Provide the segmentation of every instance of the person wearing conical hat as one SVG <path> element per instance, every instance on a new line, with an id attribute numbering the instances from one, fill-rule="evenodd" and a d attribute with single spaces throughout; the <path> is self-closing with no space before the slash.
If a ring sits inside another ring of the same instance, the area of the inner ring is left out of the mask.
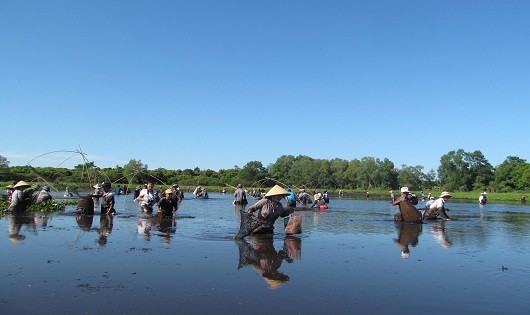
<path id="1" fill-rule="evenodd" d="M 14 184 L 15 186 L 17 182 L 15 181 L 13 181 L 12 184 L 10 184 L 6 186 L 7 192 L 7 198 L 10 203 L 12 199 L 12 195 L 14 191 Z"/>
<path id="2" fill-rule="evenodd" d="M 4 211 L 13 212 L 20 212 L 25 211 L 28 205 L 28 203 L 24 198 L 23 190 L 28 188 L 32 186 L 30 185 L 24 181 L 20 180 L 22 181 L 17 182 L 13 187 L 14 190 L 11 198 L 11 202 L 9 207 Z"/>
<path id="3" fill-rule="evenodd" d="M 447 208 L 444 206 L 448 199 L 452 197 L 449 192 L 442 192 L 439 198 L 432 203 L 429 207 L 423 214 L 423 219 L 426 219 L 433 220 L 438 218 L 438 216 L 445 220 L 451 220 L 451 218 L 446 214 Z"/>
<path id="4" fill-rule="evenodd" d="M 242 224 L 242 229 L 246 229 L 238 234 L 239 237 L 244 237 L 250 234 L 272 234 L 274 229 L 274 222 L 280 217 L 287 217 L 293 210 L 284 208 L 280 201 L 290 193 L 278 185 L 276 185 L 268 191 L 262 199 L 248 208 L 247 214 L 253 218 L 249 228 L 243 228 L 244 224 Z M 258 216 L 253 217 L 253 212 L 258 212 Z M 247 219 L 242 216 L 242 220 Z"/>

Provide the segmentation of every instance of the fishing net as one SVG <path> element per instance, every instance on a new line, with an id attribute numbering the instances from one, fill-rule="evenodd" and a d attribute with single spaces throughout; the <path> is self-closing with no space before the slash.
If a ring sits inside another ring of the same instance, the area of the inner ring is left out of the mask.
<path id="1" fill-rule="evenodd" d="M 402 200 L 399 204 L 399 208 L 404 222 L 413 223 L 417 223 L 422 221 L 421 213 L 414 207 L 414 205 L 407 200 Z"/>

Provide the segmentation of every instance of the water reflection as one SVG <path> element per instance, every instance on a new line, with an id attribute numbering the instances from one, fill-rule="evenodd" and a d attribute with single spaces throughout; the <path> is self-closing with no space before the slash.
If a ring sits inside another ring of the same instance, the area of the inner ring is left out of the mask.
<path id="1" fill-rule="evenodd" d="M 14 244 L 18 244 L 18 243 L 27 237 L 21 233 L 22 227 L 25 225 L 29 227 L 30 229 L 35 230 L 35 224 L 33 214 L 19 213 L 13 212 L 9 217 L 9 228 L 8 232 L 9 236 L 9 240 Z"/>
<path id="2" fill-rule="evenodd" d="M 151 228 L 152 224 L 151 217 L 149 214 L 141 214 L 138 218 L 137 223 L 137 227 L 138 235 L 143 235 L 143 236 L 146 241 L 150 241 L 151 235 Z"/>
<path id="3" fill-rule="evenodd" d="M 176 222 L 175 217 L 171 216 L 155 216 L 153 220 L 154 220 L 154 225 L 157 231 L 163 233 L 158 235 L 162 237 L 162 242 L 168 244 L 170 243 L 171 235 L 175 233 L 176 229 Z"/>
<path id="4" fill-rule="evenodd" d="M 443 248 L 447 249 L 451 247 L 453 243 L 452 242 L 447 235 L 445 226 L 446 222 L 444 220 L 440 220 L 438 221 L 434 221 L 429 223 L 429 227 L 431 234 L 435 239 Z"/>
<path id="5" fill-rule="evenodd" d="M 289 276 L 284 274 L 278 270 L 284 260 L 290 263 L 301 259 L 301 239 L 297 237 L 289 236 L 284 239 L 283 248 L 277 251 L 274 247 L 272 238 L 265 238 L 253 237 L 249 243 L 244 239 L 237 239 L 236 243 L 239 249 L 239 262 L 238 269 L 248 266 L 253 267 L 256 272 L 263 278 L 270 288 L 274 289 L 280 287 L 289 280 Z"/>
<path id="6" fill-rule="evenodd" d="M 398 221 L 394 223 L 397 233 L 397 239 L 394 239 L 394 243 L 398 244 L 401 248 L 401 254 L 402 258 L 407 259 L 410 255 L 410 251 L 409 246 L 415 247 L 418 243 L 419 239 L 419 236 L 422 232 L 423 224 L 419 223 L 409 223 Z"/>
<path id="7" fill-rule="evenodd" d="M 108 241 L 108 238 L 112 232 L 113 226 L 113 218 L 114 218 L 112 214 L 101 214 L 100 221 L 99 235 L 98 242 L 99 245 L 102 246 L 106 245 Z"/>
<path id="8" fill-rule="evenodd" d="M 89 231 L 91 228 L 93 224 L 93 220 L 94 216 L 93 215 L 89 215 L 80 214 L 76 215 L 76 222 L 79 228 L 83 231 Z"/>

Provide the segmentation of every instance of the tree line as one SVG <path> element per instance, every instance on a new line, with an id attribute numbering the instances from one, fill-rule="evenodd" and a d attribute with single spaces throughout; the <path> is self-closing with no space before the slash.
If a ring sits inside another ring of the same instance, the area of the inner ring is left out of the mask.
<path id="1" fill-rule="evenodd" d="M 193 169 L 173 170 L 162 168 L 151 170 L 139 160 L 132 159 L 125 165 L 112 168 L 99 168 L 92 162 L 77 165 L 73 169 L 52 167 L 10 166 L 6 158 L 0 155 L 0 181 L 7 182 L 14 180 L 34 181 L 38 180 L 55 183 L 95 183 L 105 181 L 124 184 L 140 185 L 148 181 L 168 185 L 178 183 L 181 187 L 198 185 L 209 186 L 234 186 L 239 182 L 248 187 L 270 187 L 277 183 L 298 187 L 365 190 L 376 189 L 397 189 L 405 185 L 416 191 L 436 189 L 452 191 L 462 191 L 483 190 L 503 192 L 528 190 L 530 186 L 530 164 L 525 160 L 515 156 L 508 156 L 500 165 L 492 166 L 480 151 L 466 152 L 461 148 L 442 155 L 437 171 L 431 170 L 425 172 L 423 166 L 419 165 L 414 166 L 404 165 L 397 167 L 387 158 L 382 159 L 371 157 L 349 160 L 335 158 L 330 160 L 324 159 L 316 159 L 303 155 L 284 155 L 266 167 L 260 161 L 250 161 L 241 168 L 236 165 L 232 168 L 216 171 L 208 169 L 202 170 L 197 167 Z"/>

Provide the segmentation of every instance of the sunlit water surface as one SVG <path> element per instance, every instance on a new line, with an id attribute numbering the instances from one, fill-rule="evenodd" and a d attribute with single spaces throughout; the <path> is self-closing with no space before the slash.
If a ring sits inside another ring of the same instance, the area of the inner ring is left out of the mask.
<path id="1" fill-rule="evenodd" d="M 273 312 L 294 314 L 341 313 L 526 313 L 530 303 L 530 207 L 520 205 L 449 203 L 450 215 L 457 220 L 447 222 L 435 221 L 417 225 L 400 225 L 391 221 L 395 209 L 386 201 L 332 198 L 328 211 L 300 211 L 303 217 L 303 234 L 286 238 L 283 229 L 283 219 L 278 219 L 273 240 L 249 238 L 241 241 L 233 240 L 240 224 L 239 211 L 231 204 L 232 196 L 212 193 L 210 199 L 185 199 L 181 204 L 175 221 L 158 222 L 140 213 L 131 196 L 116 196 L 118 213 L 110 223 L 105 216 L 79 217 L 73 214 L 74 206 L 53 214 L 38 213 L 21 216 L 5 215 L 0 220 L 0 230 L 5 234 L 0 239 L 0 313 L 124 313 L 244 313 L 263 314 Z"/>

